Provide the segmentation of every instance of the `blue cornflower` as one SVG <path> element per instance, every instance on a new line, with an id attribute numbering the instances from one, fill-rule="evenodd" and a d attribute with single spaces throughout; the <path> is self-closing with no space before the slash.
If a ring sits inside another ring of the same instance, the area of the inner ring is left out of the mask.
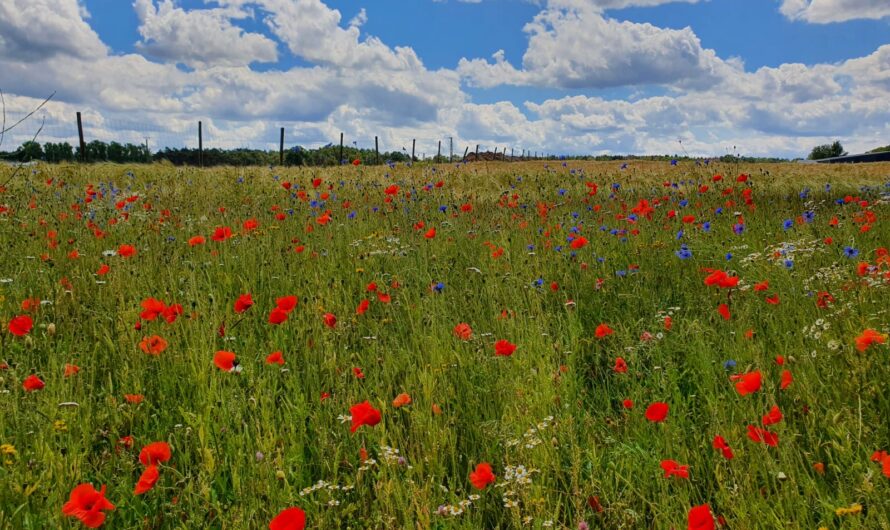
<path id="1" fill-rule="evenodd" d="M 687 245 L 682 245 L 680 250 L 675 252 L 675 253 L 680 259 L 684 260 L 689 258 L 692 257 L 692 252 L 685 246 Z"/>
<path id="2" fill-rule="evenodd" d="M 795 222 L 791 219 L 785 219 L 783 223 L 783 229 L 787 231 L 788 230 L 792 228 Z"/>
<path id="3" fill-rule="evenodd" d="M 711 223 L 709 221 L 705 221 L 702 225 L 702 228 L 705 233 L 710 232 L 711 227 Z"/>
<path id="4" fill-rule="evenodd" d="M 736 368 L 737 364 L 735 360 L 729 359 L 730 360 L 726 360 L 723 364 L 723 367 L 727 372 Z"/>
<path id="5" fill-rule="evenodd" d="M 859 255 L 859 250 L 855 248 L 848 246 L 844 248 L 844 255 L 849 258 L 854 258 Z"/>
<path id="6" fill-rule="evenodd" d="M 811 211 L 806 211 L 803 213 L 803 217 L 806 223 L 812 223 L 815 219 L 815 212 Z"/>
<path id="7" fill-rule="evenodd" d="M 738 235 L 742 234 L 744 231 L 744 225 L 740 223 L 736 223 L 735 225 L 734 223 L 733 229 L 734 233 Z"/>
<path id="8" fill-rule="evenodd" d="M 787 269 L 791 269 L 792 268 L 794 264 L 793 260 L 789 259 L 787 259 L 783 261 L 784 265 Z"/>

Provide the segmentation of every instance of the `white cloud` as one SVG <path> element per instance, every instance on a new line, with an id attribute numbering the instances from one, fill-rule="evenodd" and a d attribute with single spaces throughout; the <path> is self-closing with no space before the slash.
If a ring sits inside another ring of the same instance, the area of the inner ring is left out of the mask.
<path id="1" fill-rule="evenodd" d="M 458 71 L 474 86 L 486 88 L 502 84 L 543 86 L 566 88 L 598 88 L 652 84 L 682 86 L 705 86 L 714 84 L 738 65 L 720 60 L 713 51 L 702 47 L 699 39 L 690 28 L 676 30 L 608 18 L 585 2 L 558 0 L 563 9 L 546 8 L 523 29 L 531 36 L 522 60 L 522 69 L 517 69 L 505 60 L 502 51 L 495 54 L 493 63 L 478 59 L 460 61 Z"/>
<path id="2" fill-rule="evenodd" d="M 15 57 L 25 60 L 35 61 L 61 55 L 82 58 L 92 58 L 106 54 L 106 47 L 85 20 L 89 16 L 76 0 L 3 0 L 0 4 L 0 57 Z"/>
<path id="3" fill-rule="evenodd" d="M 275 42 L 261 34 L 246 32 L 230 22 L 235 19 L 243 19 L 251 15 L 248 11 L 236 8 L 222 9 L 203 9 L 185 10 L 175 6 L 172 0 L 161 0 L 156 7 L 154 0 L 135 0 L 134 7 L 140 21 L 139 32 L 143 39 L 136 47 L 148 55 L 162 60 L 194 66 L 225 65 L 232 66 L 245 65 L 255 62 L 275 62 L 278 58 Z"/>
<path id="4" fill-rule="evenodd" d="M 890 1 L 886 0 L 782 0 L 780 12 L 789 19 L 821 24 L 840 22 L 857 19 L 879 19 L 890 16 Z"/>

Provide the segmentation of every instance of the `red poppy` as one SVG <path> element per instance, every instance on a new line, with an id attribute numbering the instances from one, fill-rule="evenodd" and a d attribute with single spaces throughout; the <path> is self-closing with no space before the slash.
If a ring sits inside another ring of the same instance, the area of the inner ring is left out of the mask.
<path id="1" fill-rule="evenodd" d="M 126 244 L 122 244 L 118 249 L 117 254 L 123 258 L 127 258 L 131 257 L 136 254 L 136 250 L 134 246 Z"/>
<path id="2" fill-rule="evenodd" d="M 728 460 L 734 459 L 734 455 L 726 440 L 722 436 L 716 435 L 713 440 L 712 445 L 714 448 L 720 450 L 723 456 Z"/>
<path id="3" fill-rule="evenodd" d="M 245 232 L 251 232 L 259 227 L 259 223 L 254 217 L 245 221 L 242 226 Z"/>
<path id="4" fill-rule="evenodd" d="M 671 330 L 672 326 L 672 317 L 668 316 L 667 315 L 664 319 L 664 326 L 665 330 Z"/>
<path id="5" fill-rule="evenodd" d="M 221 370 L 229 372 L 233 371 L 237 365 L 236 362 L 236 354 L 228 351 L 217 351 L 214 356 L 214 364 Z"/>
<path id="6" fill-rule="evenodd" d="M 45 383 L 37 376 L 32 374 L 23 380 L 22 386 L 25 391 L 30 392 L 43 389 L 45 387 Z"/>
<path id="7" fill-rule="evenodd" d="M 134 489 L 134 495 L 141 495 L 151 490 L 157 482 L 159 478 L 159 472 L 156 465 L 149 465 L 142 473 Z"/>
<path id="8" fill-rule="evenodd" d="M 426 233 L 425 231 L 424 237 L 427 239 L 433 239 L 436 235 L 436 230 L 433 226 L 433 228 L 430 228 Z"/>
<path id="9" fill-rule="evenodd" d="M 757 283 L 753 286 L 753 290 L 756 292 L 766 291 L 769 287 L 769 283 L 768 281 L 764 281 L 762 282 Z"/>
<path id="10" fill-rule="evenodd" d="M 516 350 L 517 346 L 506 340 L 502 339 L 496 342 L 494 346 L 496 356 L 511 356 Z"/>
<path id="11" fill-rule="evenodd" d="M 163 301 L 152 298 L 149 298 L 140 303 L 143 310 L 140 314 L 140 319 L 148 321 L 153 321 L 166 310 L 166 305 Z"/>
<path id="12" fill-rule="evenodd" d="M 580 249 L 584 247 L 588 244 L 588 240 L 582 236 L 579 236 L 571 241 L 570 246 L 572 249 L 576 250 Z"/>
<path id="13" fill-rule="evenodd" d="M 212 236 L 211 235 L 211 239 L 218 242 L 221 242 L 232 237 L 232 232 L 231 228 L 227 226 L 221 227 L 216 227 Z"/>
<path id="14" fill-rule="evenodd" d="M 359 166 L 361 163 L 362 162 L 358 159 L 356 159 L 352 161 L 352 165 L 355 166 Z"/>
<path id="15" fill-rule="evenodd" d="M 354 376 L 358 379 L 364 379 L 365 375 L 361 369 L 361 368 L 357 367 L 353 367 L 352 371 L 353 371 Z"/>
<path id="16" fill-rule="evenodd" d="M 624 399 L 622 403 L 623 408 L 627 409 L 629 410 L 633 408 L 634 404 L 633 400 L 628 399 Z"/>
<path id="17" fill-rule="evenodd" d="M 780 302 L 778 295 L 774 295 L 770 296 L 767 296 L 765 299 L 766 302 L 771 305 L 778 305 Z"/>
<path id="18" fill-rule="evenodd" d="M 244 312 L 251 307 L 254 303 L 253 299 L 251 294 L 242 294 L 237 299 L 234 304 L 234 311 L 239 314 Z"/>
<path id="19" fill-rule="evenodd" d="M 9 332 L 16 336 L 23 336 L 28 334 L 31 330 L 33 326 L 33 321 L 28 315 L 20 315 L 12 318 L 8 325 Z"/>
<path id="20" fill-rule="evenodd" d="M 759 370 L 750 373 L 734 375 L 730 377 L 730 381 L 737 381 L 735 387 L 738 393 L 743 396 L 754 393 L 760 389 L 762 385 L 762 376 Z"/>
<path id="21" fill-rule="evenodd" d="M 276 325 L 280 324 L 284 322 L 288 319 L 288 312 L 283 310 L 278 307 L 274 307 L 270 313 L 267 321 L 271 324 Z"/>
<path id="22" fill-rule="evenodd" d="M 731 316 L 731 314 L 728 305 L 724 303 L 718 306 L 718 312 L 724 320 L 730 320 Z"/>
<path id="23" fill-rule="evenodd" d="M 739 278 L 734 276 L 729 276 L 726 272 L 719 270 L 711 272 L 704 280 L 704 284 L 708 286 L 717 286 L 721 288 L 731 288 L 736 287 L 739 281 Z"/>
<path id="24" fill-rule="evenodd" d="M 772 425 L 780 422 L 784 418 L 778 406 L 774 405 L 768 413 L 762 417 L 762 425 L 767 426 Z"/>
<path id="25" fill-rule="evenodd" d="M 665 478 L 670 478 L 671 476 L 675 476 L 679 478 L 689 478 L 688 469 L 688 465 L 681 465 L 672 460 L 662 460 L 659 466 L 663 469 Z"/>
<path id="26" fill-rule="evenodd" d="M 158 441 L 147 444 L 140 452 L 139 459 L 143 465 L 148 466 L 164 463 L 170 460 L 171 456 L 171 449 L 168 443 L 163 441 Z"/>
<path id="27" fill-rule="evenodd" d="M 110 271 L 110 267 L 106 264 L 102 264 L 98 270 L 96 274 L 100 276 L 104 276 L 105 275 Z"/>
<path id="28" fill-rule="evenodd" d="M 152 355 L 158 355 L 167 349 L 168 343 L 164 339 L 159 336 L 155 335 L 150 337 L 145 337 L 140 343 L 140 348 L 144 353 Z"/>
<path id="29" fill-rule="evenodd" d="M 603 323 L 597 326 L 595 330 L 595 334 L 596 338 L 603 338 L 613 334 L 614 332 L 607 324 Z"/>
<path id="30" fill-rule="evenodd" d="M 266 357 L 266 364 L 276 364 L 281 365 L 285 364 L 283 357 L 282 351 L 275 351 Z"/>
<path id="31" fill-rule="evenodd" d="M 645 417 L 652 422 L 661 422 L 666 419 L 669 409 L 668 403 L 660 402 L 654 402 L 645 410 Z"/>
<path id="32" fill-rule="evenodd" d="M 350 430 L 353 434 L 360 426 L 376 426 L 381 420 L 381 415 L 380 410 L 374 409 L 367 400 L 350 408 L 351 420 L 352 424 Z"/>
<path id="33" fill-rule="evenodd" d="M 793 380 L 792 373 L 787 369 L 782 371 L 780 378 L 780 390 L 784 390 L 792 384 Z"/>
<path id="34" fill-rule="evenodd" d="M 884 344 L 888 337 L 873 329 L 865 329 L 860 335 L 856 337 L 855 342 L 856 349 L 860 352 L 865 352 L 872 344 Z"/>
<path id="35" fill-rule="evenodd" d="M 195 236 L 189 239 L 188 242 L 189 246 L 193 247 L 204 244 L 206 241 L 204 237 L 199 235 L 200 236 Z"/>
<path id="36" fill-rule="evenodd" d="M 269 530 L 304 530 L 306 526 L 306 516 L 304 511 L 297 507 L 291 507 L 282 511 L 269 523 Z"/>
<path id="37" fill-rule="evenodd" d="M 337 323 L 337 319 L 335 315 L 328 312 L 323 315 L 323 321 L 325 325 L 329 328 L 334 328 Z"/>
<path id="38" fill-rule="evenodd" d="M 764 443 L 769 446 L 774 447 L 778 446 L 778 435 L 763 429 L 757 427 L 753 425 L 748 425 L 747 430 L 748 431 L 747 436 L 753 441 L 759 443 Z"/>
<path id="39" fill-rule="evenodd" d="M 357 307 L 356 312 L 357 315 L 363 315 L 368 309 L 370 304 L 369 300 L 365 299 L 363 299 L 359 304 Z"/>
<path id="40" fill-rule="evenodd" d="M 470 473 L 469 480 L 476 489 L 482 490 L 488 485 L 494 482 L 496 478 L 492 471 L 491 464 L 484 462 L 477 465 L 474 471 Z"/>
<path id="41" fill-rule="evenodd" d="M 183 308 L 181 304 L 172 304 L 166 307 L 161 314 L 161 315 L 168 324 L 173 323 L 183 312 Z"/>
<path id="42" fill-rule="evenodd" d="M 698 506 L 694 507 L 688 512 L 688 530 L 714 530 L 715 526 L 714 519 L 708 504 Z"/>
<path id="43" fill-rule="evenodd" d="M 472 329 L 468 324 L 464 323 L 458 323 L 453 330 L 455 335 L 462 340 L 470 340 L 472 336 Z"/>
<path id="44" fill-rule="evenodd" d="M 626 373 L 628 369 L 628 366 L 625 360 L 621 357 L 617 357 L 615 360 L 615 364 L 613 370 L 618 373 Z"/>
<path id="45" fill-rule="evenodd" d="M 395 195 L 397 194 L 399 190 L 399 186 L 393 184 L 384 189 L 384 193 L 387 195 Z"/>
<path id="46" fill-rule="evenodd" d="M 276 307 L 287 313 L 291 313 L 298 303 L 298 298 L 293 295 L 290 295 L 282 297 L 276 299 Z"/>
<path id="47" fill-rule="evenodd" d="M 392 403 L 395 408 L 400 408 L 407 405 L 412 403 L 412 399 L 408 393 L 401 393 L 394 399 Z"/>
<path id="48" fill-rule="evenodd" d="M 75 375 L 80 371 L 80 367 L 74 364 L 66 363 L 64 369 L 64 377 L 69 377 Z"/>
<path id="49" fill-rule="evenodd" d="M 103 524 L 106 518 L 104 511 L 114 510 L 115 506 L 105 498 L 106 487 L 104 485 L 98 491 L 90 484 L 80 484 L 73 489 L 70 494 L 69 499 L 62 507 L 62 513 L 69 517 L 74 517 L 78 519 L 88 528 L 98 528 Z"/>

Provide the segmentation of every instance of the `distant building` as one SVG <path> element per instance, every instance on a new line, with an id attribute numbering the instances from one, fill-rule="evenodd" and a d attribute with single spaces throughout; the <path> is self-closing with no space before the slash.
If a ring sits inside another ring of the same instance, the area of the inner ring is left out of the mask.
<path id="1" fill-rule="evenodd" d="M 890 162 L 890 152 L 878 152 L 876 153 L 868 153 L 851 155 L 847 155 L 817 160 L 814 162 L 821 163 L 851 163 L 874 162 Z"/>

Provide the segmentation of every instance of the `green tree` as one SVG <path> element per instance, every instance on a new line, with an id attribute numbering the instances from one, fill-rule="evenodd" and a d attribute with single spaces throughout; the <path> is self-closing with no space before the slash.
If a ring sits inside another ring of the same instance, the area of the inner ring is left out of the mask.
<path id="1" fill-rule="evenodd" d="M 836 141 L 831 144 L 825 144 L 814 147 L 809 155 L 808 159 L 813 160 L 817 160 L 841 156 L 846 154 L 840 142 Z"/>
<path id="2" fill-rule="evenodd" d="M 42 159 L 44 155 L 44 152 L 40 144 L 34 141 L 27 141 L 19 147 L 16 153 L 16 159 L 23 162 Z"/>

